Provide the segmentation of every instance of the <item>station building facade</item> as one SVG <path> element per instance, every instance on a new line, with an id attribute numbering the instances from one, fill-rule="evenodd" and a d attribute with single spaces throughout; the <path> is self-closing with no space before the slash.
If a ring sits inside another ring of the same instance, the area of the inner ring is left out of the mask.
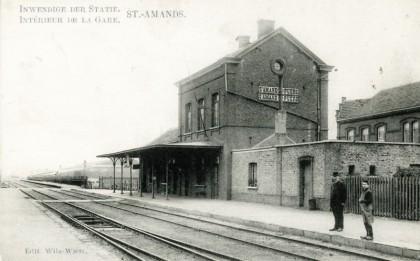
<path id="1" fill-rule="evenodd" d="M 142 184 L 141 188 L 147 191 L 168 187 L 169 193 L 187 196 L 202 195 L 209 198 L 232 199 L 233 176 L 232 171 L 232 150 L 251 148 L 262 143 L 302 143 L 326 140 L 328 136 L 328 74 L 333 67 L 328 65 L 283 28 L 275 29 L 274 21 L 260 20 L 258 24 L 258 39 L 252 43 L 249 36 L 238 36 L 238 50 L 218 60 L 212 64 L 176 83 L 179 92 L 178 101 L 179 106 L 178 127 L 169 131 L 156 140 L 144 147 L 114 153 L 99 155 L 122 163 L 130 157 L 138 157 L 140 161 L 140 169 Z"/>
<path id="2" fill-rule="evenodd" d="M 328 209 L 332 173 L 337 172 L 341 175 L 392 175 L 398 167 L 407 167 L 420 164 L 420 143 L 409 143 L 397 135 L 409 124 L 412 142 L 417 140 L 419 100 L 417 83 L 406 87 L 405 102 L 398 96 L 405 92 L 400 89 L 383 91 L 369 101 L 343 102 L 337 115 L 339 141 L 328 141 L 328 75 L 333 67 L 328 65 L 283 28 L 274 29 L 274 21 L 260 20 L 258 24 L 258 39 L 251 43 L 248 36 L 238 36 L 238 50 L 218 60 L 212 64 L 176 83 L 178 90 L 178 126 L 170 130 L 146 146 L 98 156 L 110 158 L 115 168 L 120 163 L 122 177 L 125 165 L 130 165 L 130 177 L 133 170 L 132 159 L 139 158 L 139 164 L 134 167 L 141 183 L 138 187 L 140 191 L 212 198 L 255 202 L 294 207 L 308 208 L 311 199 L 319 209 Z M 361 141 L 357 133 L 362 133 L 363 126 L 369 126 L 369 139 Z M 374 139 L 383 124 L 387 130 L 384 141 Z M 342 140 L 351 128 L 355 132 L 353 140 Z"/>
<path id="3" fill-rule="evenodd" d="M 232 150 L 253 147 L 273 135 L 275 128 L 275 118 L 279 111 L 280 102 L 279 95 L 280 86 L 283 91 L 282 96 L 282 109 L 284 116 L 280 117 L 284 122 L 279 124 L 287 127 L 289 142 L 310 142 L 328 139 L 327 107 L 328 95 L 328 72 L 333 68 L 325 63 L 283 28 L 275 30 L 273 21 L 261 20 L 258 23 L 258 40 L 250 44 L 248 36 L 241 36 L 237 37 L 238 45 L 238 50 L 222 58 L 213 64 L 178 82 L 179 98 L 179 142 L 211 141 L 222 145 L 219 157 L 218 189 L 220 198 L 231 199 L 232 193 Z M 278 66 L 281 75 L 276 74 L 273 66 Z"/>

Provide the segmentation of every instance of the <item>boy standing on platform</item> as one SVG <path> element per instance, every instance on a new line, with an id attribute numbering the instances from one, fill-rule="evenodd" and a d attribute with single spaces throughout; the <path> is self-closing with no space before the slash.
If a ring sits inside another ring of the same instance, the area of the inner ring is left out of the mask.
<path id="1" fill-rule="evenodd" d="M 373 240 L 373 230 L 372 226 L 373 220 L 373 204 L 372 206 L 373 198 L 372 193 L 369 188 L 369 186 L 367 182 L 362 182 L 362 185 L 363 191 L 359 199 L 364 224 L 367 234 L 366 236 L 361 236 L 361 239 L 369 240 Z"/>

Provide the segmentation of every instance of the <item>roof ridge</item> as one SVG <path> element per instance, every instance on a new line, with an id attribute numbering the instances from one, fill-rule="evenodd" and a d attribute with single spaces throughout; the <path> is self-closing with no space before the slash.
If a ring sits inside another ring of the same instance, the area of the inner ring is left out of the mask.
<path id="1" fill-rule="evenodd" d="M 397 112 L 403 110 L 420 108 L 420 81 L 406 84 L 382 90 L 377 93 L 370 98 L 364 99 L 349 100 L 343 101 L 337 119 L 339 121 L 351 119 L 356 119 L 371 116 Z"/>
<path id="2" fill-rule="evenodd" d="M 267 41 L 276 35 L 281 34 L 294 45 L 310 58 L 318 65 L 321 65 L 329 67 L 328 70 L 332 69 L 334 67 L 328 65 L 301 42 L 285 29 L 283 27 L 279 27 L 279 28 L 265 35 L 251 43 L 248 44 L 240 49 L 223 56 L 219 59 L 205 67 L 190 75 L 176 82 L 177 86 L 191 81 L 211 69 L 212 70 L 218 66 L 224 63 L 229 61 L 228 59 L 240 59 L 250 51 L 254 48 L 263 43 Z"/>

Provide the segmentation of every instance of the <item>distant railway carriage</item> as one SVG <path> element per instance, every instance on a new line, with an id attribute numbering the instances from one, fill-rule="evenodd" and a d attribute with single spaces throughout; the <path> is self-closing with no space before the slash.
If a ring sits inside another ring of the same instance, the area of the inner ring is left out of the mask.
<path id="1" fill-rule="evenodd" d="M 100 162 L 87 163 L 71 168 L 64 169 L 57 172 L 52 172 L 33 175 L 28 177 L 29 180 L 58 183 L 81 186 L 87 188 L 103 188 L 112 189 L 113 183 L 113 179 L 111 182 L 111 178 L 114 174 L 114 166 L 108 161 L 102 161 Z M 123 185 L 122 183 L 123 190 L 129 190 L 129 179 L 127 170 L 123 170 Z M 121 168 L 117 167 L 115 173 L 117 177 L 121 177 Z M 121 182 L 117 178 L 115 188 L 120 189 L 121 187 Z M 132 189 L 137 190 L 137 181 L 133 180 Z M 133 178 L 137 174 L 133 173 Z"/>

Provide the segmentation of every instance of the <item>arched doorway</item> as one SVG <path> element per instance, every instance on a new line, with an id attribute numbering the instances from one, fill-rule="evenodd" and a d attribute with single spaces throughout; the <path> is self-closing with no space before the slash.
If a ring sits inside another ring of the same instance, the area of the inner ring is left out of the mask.
<path id="1" fill-rule="evenodd" d="M 299 167 L 299 207 L 308 208 L 309 208 L 309 200 L 313 198 L 313 157 L 311 156 L 303 156 L 305 157 L 301 157 L 298 159 Z"/>

